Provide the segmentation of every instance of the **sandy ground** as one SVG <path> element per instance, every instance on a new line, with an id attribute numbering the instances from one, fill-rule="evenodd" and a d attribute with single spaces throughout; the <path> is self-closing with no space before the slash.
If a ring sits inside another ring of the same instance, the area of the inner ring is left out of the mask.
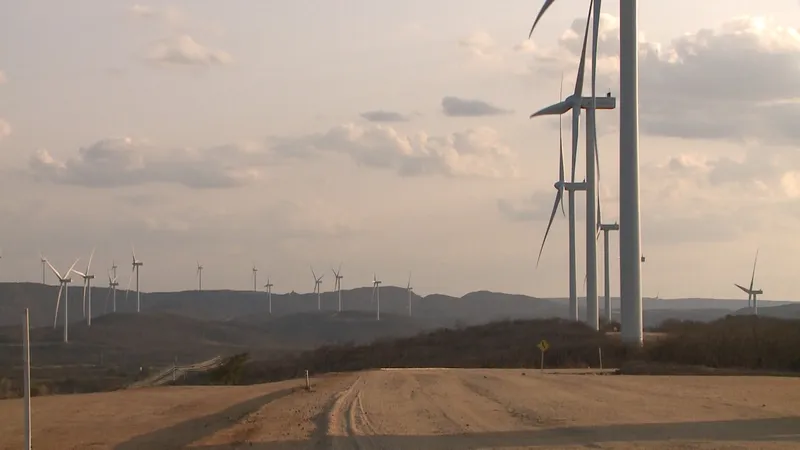
<path id="1" fill-rule="evenodd" d="M 315 378 L 313 392 L 298 389 L 304 382 L 296 381 L 245 387 L 189 387 L 144 389 L 102 394 L 34 398 L 34 449 L 43 449 L 258 449 L 502 449 L 525 448 L 552 449 L 800 449 L 800 379 L 756 377 L 680 377 L 608 376 L 516 370 L 485 370 L 412 369 L 375 371 Z M 21 401 L 0 401 L 0 449 L 21 449 Z"/>

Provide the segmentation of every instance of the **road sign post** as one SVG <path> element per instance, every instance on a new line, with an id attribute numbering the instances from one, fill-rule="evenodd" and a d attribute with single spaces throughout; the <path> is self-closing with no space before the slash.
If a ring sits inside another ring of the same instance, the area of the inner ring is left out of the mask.
<path id="1" fill-rule="evenodd" d="M 544 360 L 545 354 L 548 350 L 550 347 L 549 343 L 545 340 L 543 339 L 538 343 L 537 347 L 539 348 L 541 356 L 540 363 L 540 369 L 543 373 L 544 365 Z"/>

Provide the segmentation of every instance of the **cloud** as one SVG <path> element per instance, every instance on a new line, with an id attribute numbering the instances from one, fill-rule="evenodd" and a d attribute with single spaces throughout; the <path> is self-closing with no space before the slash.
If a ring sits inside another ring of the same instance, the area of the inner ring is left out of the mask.
<path id="1" fill-rule="evenodd" d="M 458 41 L 459 46 L 468 51 L 474 57 L 485 60 L 496 60 L 499 58 L 498 51 L 498 46 L 492 36 L 484 31 L 478 31 L 469 36 Z"/>
<path id="2" fill-rule="evenodd" d="M 452 117 L 474 117 L 498 115 L 511 113 L 511 111 L 499 108 L 486 102 L 479 100 L 464 99 L 451 96 L 447 96 L 443 98 L 441 103 L 444 115 Z"/>
<path id="3" fill-rule="evenodd" d="M 502 216 L 509 220 L 517 222 L 547 221 L 552 213 L 552 206 L 555 199 L 556 190 L 552 188 L 552 191 L 537 191 L 527 199 L 521 202 L 516 202 L 506 199 L 497 199 L 497 207 Z M 564 201 L 567 201 L 565 195 Z M 559 214 L 561 214 L 559 206 Z"/>
<path id="4" fill-rule="evenodd" d="M 256 150 L 234 145 L 214 147 L 199 150 L 191 149 L 179 149 L 168 151 L 157 149 L 143 141 L 126 138 L 111 138 L 101 140 L 87 147 L 79 148 L 77 156 L 61 161 L 56 159 L 46 150 L 39 150 L 29 159 L 29 172 L 38 180 L 61 184 L 76 185 L 93 188 L 101 188 L 140 185 L 154 183 L 171 183 L 197 189 L 237 187 L 246 184 L 259 177 L 258 162 L 263 162 L 263 158 Z"/>
<path id="5" fill-rule="evenodd" d="M 152 18 L 157 16 L 157 10 L 150 6 L 138 4 L 133 4 L 128 10 L 131 15 L 135 17 L 142 18 Z"/>
<path id="6" fill-rule="evenodd" d="M 224 51 L 203 46 L 195 41 L 191 36 L 185 34 L 178 36 L 161 40 L 152 45 L 146 57 L 147 60 L 164 65 L 202 66 L 223 65 L 229 64 L 233 59 L 230 54 Z"/>
<path id="7" fill-rule="evenodd" d="M 361 166 L 378 169 L 391 170 L 403 176 L 439 175 L 456 176 L 511 177 L 516 175 L 513 154 L 494 129 L 486 127 L 473 128 L 446 136 L 429 136 L 425 131 L 405 136 L 391 127 L 383 125 L 360 126 L 353 124 L 345 124 L 331 129 L 326 132 L 291 138 L 276 139 L 271 151 L 285 157 L 304 157 L 323 152 L 332 152 L 347 155 Z"/>
<path id="8" fill-rule="evenodd" d="M 12 129 L 9 123 L 1 118 L 0 119 L 0 140 L 2 140 L 10 135 L 12 131 Z"/>
<path id="9" fill-rule="evenodd" d="M 2 70 L 0 70 L 0 84 L 5 84 L 7 81 L 7 76 L 6 76 L 4 71 Z"/>
<path id="10" fill-rule="evenodd" d="M 375 110 L 371 111 L 368 111 L 361 113 L 361 117 L 371 122 L 405 122 L 409 120 L 407 116 L 397 112 L 380 110 Z"/>

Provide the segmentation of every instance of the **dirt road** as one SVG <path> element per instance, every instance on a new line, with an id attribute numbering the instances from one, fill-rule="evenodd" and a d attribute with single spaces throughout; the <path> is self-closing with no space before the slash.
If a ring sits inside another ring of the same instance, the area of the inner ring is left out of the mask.
<path id="1" fill-rule="evenodd" d="M 635 377 L 537 373 L 520 370 L 432 370 L 415 369 L 377 371 L 329 376 L 314 380 L 313 392 L 297 391 L 298 381 L 256 386 L 220 388 L 161 388 L 93 395 L 34 398 L 34 442 L 37 449 L 248 449 L 488 449 L 492 448 L 585 449 L 780 449 L 800 448 L 800 379 L 755 377 Z M 19 401 L 0 401 L 0 448 L 19 449 L 19 420 L 5 420 L 19 415 Z"/>

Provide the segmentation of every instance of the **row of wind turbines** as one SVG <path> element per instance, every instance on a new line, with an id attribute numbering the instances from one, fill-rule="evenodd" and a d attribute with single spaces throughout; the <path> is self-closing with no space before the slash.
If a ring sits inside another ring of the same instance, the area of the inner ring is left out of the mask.
<path id="1" fill-rule="evenodd" d="M 610 287 L 609 232 L 620 231 L 620 284 L 622 340 L 640 345 L 643 341 L 641 281 L 641 265 L 646 260 L 641 251 L 639 197 L 638 122 L 638 63 L 637 0 L 620 0 L 620 87 L 622 94 L 620 105 L 620 153 L 619 157 L 620 223 L 603 223 L 597 191 L 600 177 L 597 139 L 596 110 L 612 110 L 616 108 L 616 99 L 609 93 L 604 97 L 596 97 L 597 52 L 602 0 L 590 0 L 576 80 L 573 93 L 563 100 L 536 112 L 530 118 L 554 115 L 560 116 L 572 112 L 571 175 L 569 182 L 565 178 L 563 140 L 559 123 L 559 165 L 558 180 L 554 185 L 557 191 L 552 211 L 539 252 L 538 266 L 546 240 L 559 206 L 564 214 L 563 195 L 567 191 L 569 215 L 569 316 L 578 321 L 575 239 L 575 192 L 586 192 L 586 322 L 595 329 L 599 330 L 599 311 L 597 287 L 597 241 L 601 232 L 604 236 L 604 268 L 605 288 L 604 317 L 608 322 L 611 318 Z M 581 110 L 586 110 L 586 175 L 584 181 L 575 181 Z M 592 23 L 592 44 L 591 97 L 583 97 L 586 57 L 590 23 Z M 748 294 L 748 307 L 757 315 L 757 295 L 763 294 L 762 290 L 754 288 L 755 267 L 758 255 L 757 251 L 749 288 L 736 284 L 738 288 Z M 530 39 L 537 24 L 555 0 L 545 0 L 529 32 Z"/>
<path id="2" fill-rule="evenodd" d="M 95 277 L 91 272 L 91 264 L 95 252 L 94 248 L 89 257 L 85 271 L 74 270 L 80 258 L 76 259 L 63 275 L 56 269 L 44 255 L 40 254 L 40 260 L 42 264 L 42 284 L 46 284 L 46 267 L 50 268 L 59 281 L 59 288 L 57 296 L 53 327 L 56 329 L 62 294 L 64 298 L 64 320 L 63 341 L 67 344 L 69 339 L 68 296 L 69 289 L 65 289 L 72 281 L 71 274 L 73 273 L 81 277 L 83 281 L 83 315 L 89 327 L 91 326 L 92 312 L 91 284 Z M 143 265 L 142 261 L 136 258 L 135 251 L 132 247 L 131 274 L 126 292 L 126 301 L 134 274 L 136 279 L 136 293 L 137 313 L 141 310 L 139 279 L 139 268 Z M 116 312 L 117 307 L 116 294 L 118 283 L 117 270 L 118 266 L 112 260 L 112 266 L 108 271 L 108 284 L 109 290 L 106 299 L 106 303 L 111 296 L 112 302 L 112 311 Z"/>

